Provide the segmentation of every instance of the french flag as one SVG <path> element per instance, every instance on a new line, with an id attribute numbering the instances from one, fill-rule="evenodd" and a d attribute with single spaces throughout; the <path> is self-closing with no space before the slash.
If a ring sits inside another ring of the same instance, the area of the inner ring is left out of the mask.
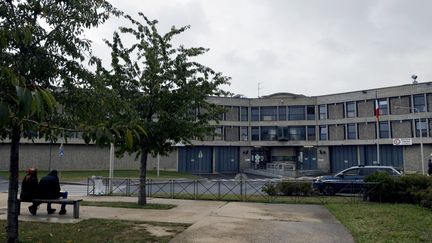
<path id="1" fill-rule="evenodd" d="M 379 120 L 380 113 L 380 109 L 379 105 L 378 100 L 375 100 L 375 115 L 377 120 Z"/>

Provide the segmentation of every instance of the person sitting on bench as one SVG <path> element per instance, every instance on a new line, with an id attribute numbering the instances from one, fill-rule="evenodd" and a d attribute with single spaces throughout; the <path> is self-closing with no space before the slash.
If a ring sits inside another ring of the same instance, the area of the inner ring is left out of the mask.
<path id="1" fill-rule="evenodd" d="M 38 186 L 37 169 L 33 168 L 28 168 L 27 173 L 22 182 L 20 198 L 20 200 L 30 202 L 38 196 Z M 38 204 L 34 203 L 32 205 L 28 207 L 29 210 L 32 215 L 35 215 L 37 210 Z"/>
<path id="2" fill-rule="evenodd" d="M 40 180 L 38 189 L 39 193 L 39 194 L 38 198 L 43 199 L 57 199 L 61 198 L 66 199 L 67 197 L 67 192 L 61 192 L 60 189 L 60 185 L 58 175 L 58 171 L 56 170 L 52 170 L 48 175 L 44 177 Z M 51 208 L 51 203 L 47 203 L 47 210 L 48 214 L 52 214 L 57 210 Z M 61 206 L 61 210 L 59 212 L 60 215 L 66 214 L 66 204 L 62 204 Z"/>

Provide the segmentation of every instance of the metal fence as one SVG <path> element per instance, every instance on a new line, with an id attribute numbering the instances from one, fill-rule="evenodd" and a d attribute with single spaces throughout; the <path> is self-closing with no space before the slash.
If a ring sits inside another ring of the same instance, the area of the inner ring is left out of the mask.
<path id="1" fill-rule="evenodd" d="M 365 199 L 366 192 L 375 189 L 377 184 L 373 183 L 354 182 L 346 184 L 333 192 L 334 196 L 324 194 L 312 189 L 312 181 L 271 179 L 243 180 L 156 180 L 147 179 L 145 188 L 147 197 L 180 199 L 205 200 L 247 201 L 262 202 L 279 202 L 302 203 L 310 203 L 323 204 L 329 202 L 345 202 L 352 203 L 359 202 Z M 139 194 L 139 179 L 98 177 L 96 178 L 88 178 L 87 187 L 87 195 L 102 195 L 135 196 Z M 285 193 L 275 193 L 275 194 L 264 192 L 262 188 L 267 188 L 276 187 L 279 183 L 285 183 L 289 187 Z"/>

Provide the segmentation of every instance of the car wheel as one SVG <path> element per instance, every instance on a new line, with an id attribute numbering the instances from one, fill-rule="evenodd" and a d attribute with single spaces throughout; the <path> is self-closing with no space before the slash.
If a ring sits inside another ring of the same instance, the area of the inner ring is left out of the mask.
<path id="1" fill-rule="evenodd" d="M 325 186 L 324 184 L 323 190 L 323 194 L 329 196 L 331 196 L 335 195 L 336 191 L 333 185 L 326 184 Z"/>

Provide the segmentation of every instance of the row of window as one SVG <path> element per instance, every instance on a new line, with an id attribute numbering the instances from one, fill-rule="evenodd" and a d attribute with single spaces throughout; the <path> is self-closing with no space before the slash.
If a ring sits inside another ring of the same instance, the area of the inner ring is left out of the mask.
<path id="1" fill-rule="evenodd" d="M 406 106 L 402 105 L 401 106 L 395 105 L 394 109 L 402 110 L 406 110 L 405 114 L 406 113 L 415 112 L 413 113 L 420 112 L 427 112 L 427 94 L 412 95 L 412 102 L 409 96 L 405 96 L 407 97 L 408 101 Z M 389 98 L 382 98 L 380 99 L 376 99 L 374 105 L 374 110 L 379 111 L 379 115 L 387 115 L 397 113 L 391 111 L 389 105 Z M 351 101 L 343 103 L 344 107 L 344 117 L 349 118 L 353 118 L 358 116 L 358 102 Z M 329 118 L 328 113 L 328 105 L 319 105 L 319 119 L 324 120 Z"/>
<path id="2" fill-rule="evenodd" d="M 315 120 L 315 105 L 296 105 L 294 106 L 256 106 L 250 107 L 226 106 L 227 112 L 221 115 L 220 119 L 230 121 L 258 121 L 274 121 L 297 120 Z M 340 105 L 340 114 L 337 114 L 338 118 L 353 118 L 359 116 L 359 104 L 365 101 L 350 101 L 342 103 L 329 105 L 325 104 L 318 106 L 318 119 L 322 120 L 329 119 L 333 119 L 332 114 L 329 114 L 330 106 L 335 105 Z M 406 110 L 404 113 L 417 112 L 424 112 L 428 110 L 427 103 L 427 94 L 417 94 L 419 95 L 405 96 L 407 102 L 400 106 L 395 105 L 394 109 Z M 369 101 L 374 103 L 374 110 L 379 110 L 380 115 L 399 114 L 401 112 L 391 111 L 389 105 L 389 100 L 394 98 L 381 98 L 383 99 L 371 100 Z M 370 117 L 374 114 L 372 108 L 367 108 L 371 110 L 368 113 Z M 339 113 L 339 111 L 335 111 L 335 113 Z"/>
<path id="3" fill-rule="evenodd" d="M 359 131 L 357 122 L 356 123 L 349 124 L 339 125 L 345 130 L 343 131 L 344 137 L 341 139 L 349 139 L 347 140 L 355 139 L 359 139 Z M 393 136 L 391 129 L 391 125 L 390 121 L 383 121 L 379 122 L 379 126 L 378 133 L 379 138 L 392 138 Z M 428 135 L 428 124 L 427 120 L 420 120 L 422 121 L 415 120 L 415 137 L 427 137 Z M 329 140 L 330 136 L 329 131 L 329 127 L 334 125 L 319 125 L 319 140 Z M 411 132 L 412 128 L 410 127 L 408 133 L 406 130 L 405 133 L 409 135 L 406 137 L 413 137 Z M 376 128 L 376 123 L 369 123 L 369 125 L 373 126 L 373 130 L 377 129 Z M 432 134 L 432 127 L 429 133 Z M 374 133 L 373 138 L 376 138 L 376 135 Z M 411 121 L 409 125 L 411 126 Z"/>
<path id="4" fill-rule="evenodd" d="M 212 138 L 214 140 L 237 141 L 310 141 L 317 140 L 317 134 L 319 140 L 340 140 L 371 139 L 376 139 L 376 122 L 371 123 L 353 123 L 333 125 L 305 126 L 286 126 L 282 127 L 272 126 L 253 126 L 249 128 L 248 126 L 220 126 L 216 127 L 215 134 Z M 426 137 L 432 134 L 432 125 L 431 127 L 431 131 L 428 131 L 428 121 L 426 119 L 419 121 L 415 119 L 415 137 Z M 378 136 L 381 138 L 392 138 L 391 123 L 390 121 L 383 121 L 378 123 Z M 412 126 L 411 120 L 407 120 L 408 127 L 404 133 L 404 137 L 412 137 Z M 364 136 L 359 135 L 360 125 L 364 125 L 362 132 L 368 134 L 361 134 Z M 399 123 L 403 121 L 391 121 Z M 396 136 L 400 135 L 395 132 Z"/>

